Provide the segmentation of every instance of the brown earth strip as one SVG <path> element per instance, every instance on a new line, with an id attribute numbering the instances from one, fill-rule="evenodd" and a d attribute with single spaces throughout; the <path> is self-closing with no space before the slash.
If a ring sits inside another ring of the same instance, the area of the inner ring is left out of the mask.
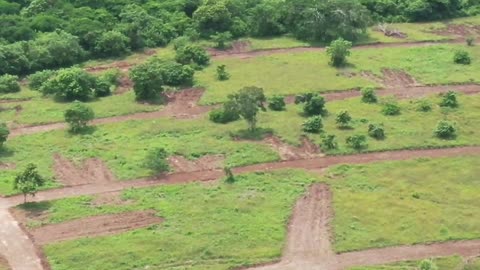
<path id="1" fill-rule="evenodd" d="M 16 164 L 14 163 L 8 163 L 0 162 L 0 170 L 12 170 L 16 168 Z"/>
<path id="2" fill-rule="evenodd" d="M 56 177 L 60 182 L 66 186 L 73 186 L 89 184 L 101 184 L 116 181 L 116 178 L 103 161 L 97 158 L 88 159 L 83 162 L 83 166 L 77 166 L 67 159 L 58 154 L 54 154 L 54 169 Z"/>
<path id="3" fill-rule="evenodd" d="M 160 223 L 164 220 L 158 217 L 151 211 L 144 211 L 140 212 L 132 212 L 119 214 L 96 216 L 74 220 L 58 224 L 48 225 L 33 229 L 30 231 L 36 244 L 41 245 L 45 245 L 51 243 L 82 238 L 117 234 L 140 228 L 148 227 L 148 226 Z"/>
<path id="4" fill-rule="evenodd" d="M 219 169 L 223 167 L 225 157 L 221 155 L 207 155 L 200 158 L 193 160 L 189 160 L 182 156 L 172 156 L 168 159 L 171 167 L 173 168 L 174 172 L 191 172 L 209 170 Z"/>
<path id="5" fill-rule="evenodd" d="M 319 147 L 316 145 L 306 137 L 302 137 L 302 144 L 300 147 L 296 147 L 284 142 L 279 138 L 275 136 L 269 136 L 262 141 L 269 145 L 278 152 L 282 160 L 309 159 L 322 156 Z"/>

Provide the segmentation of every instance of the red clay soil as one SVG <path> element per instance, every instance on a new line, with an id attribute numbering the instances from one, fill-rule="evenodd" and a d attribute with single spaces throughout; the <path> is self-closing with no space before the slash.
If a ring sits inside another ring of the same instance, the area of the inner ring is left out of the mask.
<path id="1" fill-rule="evenodd" d="M 173 156 L 169 157 L 169 165 L 173 168 L 174 172 L 190 172 L 210 170 L 219 169 L 223 167 L 225 157 L 221 155 L 207 155 L 202 157 L 195 160 L 189 160 L 182 156 Z"/>
<path id="2" fill-rule="evenodd" d="M 56 242 L 82 238 L 118 234 L 124 232 L 130 231 L 135 229 L 147 227 L 156 224 L 160 223 L 164 220 L 158 217 L 151 211 L 143 211 L 141 212 L 132 212 L 119 214 L 96 216 L 74 220 L 58 224 L 47 225 L 30 230 L 30 232 L 33 237 L 35 243 L 39 245 L 43 245 Z"/>
<path id="3" fill-rule="evenodd" d="M 305 159 L 309 159 L 317 157 L 322 156 L 319 147 L 317 146 L 311 141 L 306 137 L 302 137 L 302 144 L 300 147 L 296 147 L 284 142 L 279 138 L 275 136 L 269 136 L 262 141 L 269 145 L 278 152 L 282 160 L 290 160 Z"/>
<path id="4" fill-rule="evenodd" d="M 90 184 L 99 184 L 111 182 L 116 181 L 115 177 L 101 159 L 95 158 L 85 160 L 82 167 L 78 167 L 69 160 L 65 158 L 58 154 L 54 154 L 54 169 L 57 179 L 65 186 L 72 186 Z"/>

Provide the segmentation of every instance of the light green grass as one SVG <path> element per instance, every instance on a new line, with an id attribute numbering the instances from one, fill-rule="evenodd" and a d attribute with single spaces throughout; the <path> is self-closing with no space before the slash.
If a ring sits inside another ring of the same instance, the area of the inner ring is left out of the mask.
<path id="1" fill-rule="evenodd" d="M 30 99 L 34 98 L 41 97 L 41 93 L 37 91 L 32 91 L 28 90 L 28 88 L 22 85 L 21 87 L 21 91 L 19 92 L 14 93 L 0 94 L 0 101 L 14 101 Z M 0 104 L 1 107 L 4 104 Z"/>
<path id="2" fill-rule="evenodd" d="M 210 269 L 226 270 L 245 265 L 272 261 L 280 257 L 286 234 L 286 224 L 291 214 L 293 205 L 297 199 L 316 178 L 299 171 L 281 171 L 273 173 L 260 173 L 237 176 L 237 182 L 231 185 L 222 183 L 208 184 L 195 183 L 186 185 L 166 186 L 144 189 L 132 189 L 124 192 L 124 198 L 134 202 L 130 210 L 154 209 L 165 220 L 162 224 L 113 236 L 90 238 L 48 245 L 44 248 L 53 270 L 93 269 L 97 270 L 124 269 Z M 84 199 L 83 203 L 72 201 L 53 201 L 44 210 L 49 211 L 52 216 L 70 216 L 64 219 L 72 218 L 71 212 L 83 213 L 77 217 L 98 214 L 97 206 L 91 205 Z"/>
<path id="3" fill-rule="evenodd" d="M 204 70 L 197 73 L 195 77 L 196 85 L 207 89 L 200 103 L 207 104 L 225 101 L 228 95 L 244 87 L 253 85 L 264 88 L 267 95 L 279 94 L 286 95 L 296 94 L 308 91 L 321 92 L 350 89 L 367 86 L 379 86 L 375 83 L 359 75 L 363 71 L 369 71 L 381 77 L 383 69 L 402 69 L 417 79 L 418 83 L 429 84 L 445 84 L 475 82 L 480 82 L 480 50 L 462 45 L 435 45 L 437 46 L 414 47 L 408 48 L 404 47 L 388 48 L 354 49 L 349 60 L 350 66 L 342 69 L 337 69 L 328 65 L 329 60 L 325 52 L 298 52 L 273 54 L 244 59 L 236 58 L 220 59 L 213 61 L 211 65 Z M 453 63 L 453 55 L 457 49 L 464 49 L 471 53 L 473 60 L 472 65 L 459 65 Z M 232 77 L 226 81 L 217 81 L 216 76 L 216 66 L 224 64 Z"/>
<path id="4" fill-rule="evenodd" d="M 285 36 L 279 36 L 281 37 L 261 38 L 248 38 L 244 40 L 250 42 L 250 50 L 263 50 L 281 48 L 307 47 L 311 45 L 310 43 L 293 38 L 295 37 Z"/>
<path id="5" fill-rule="evenodd" d="M 383 43 L 412 42 L 433 41 L 438 41 L 447 40 L 451 37 L 439 35 L 432 32 L 436 29 L 443 27 L 444 24 L 440 23 L 395 23 L 393 24 L 388 24 L 388 29 L 395 29 L 402 33 L 406 34 L 408 36 L 405 38 L 398 38 L 385 36 L 382 32 L 376 30 L 377 26 L 371 27 L 368 31 L 368 38 L 364 41 L 359 42 L 361 43 L 376 43 L 374 42 Z"/>
<path id="6" fill-rule="evenodd" d="M 409 161 L 388 162 L 361 166 L 345 165 L 337 167 L 329 172 L 327 179 L 332 186 L 335 217 L 333 224 L 335 233 L 335 251 L 340 252 L 378 247 L 463 239 L 480 239 L 480 220 L 476 217 L 480 210 L 480 160 L 477 155 L 472 157 L 440 159 L 420 159 Z"/>
<path id="7" fill-rule="evenodd" d="M 401 262 L 385 265 L 380 266 L 376 266 L 354 267 L 348 270 L 418 270 L 419 265 L 421 261 L 407 261 L 405 262 Z M 459 270 L 463 270 L 464 263 L 462 257 L 454 256 L 450 257 L 436 258 L 432 260 L 439 270 L 452 270 L 456 269 Z M 474 268 L 473 270 L 478 270 Z"/>

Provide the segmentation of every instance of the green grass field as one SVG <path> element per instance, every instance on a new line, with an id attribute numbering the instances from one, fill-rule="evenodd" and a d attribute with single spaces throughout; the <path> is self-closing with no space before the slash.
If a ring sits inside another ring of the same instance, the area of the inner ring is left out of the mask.
<path id="1" fill-rule="evenodd" d="M 439 159 L 419 159 L 411 161 L 380 163 L 362 166 L 339 166 L 329 172 L 326 178 L 331 185 L 334 193 L 334 205 L 335 217 L 334 221 L 335 241 L 335 248 L 337 252 L 342 252 L 369 248 L 453 240 L 462 239 L 480 239 L 480 221 L 476 215 L 480 210 L 480 158 L 474 157 Z"/>
<path id="2" fill-rule="evenodd" d="M 454 269 L 463 270 L 479 270 L 480 268 L 474 265 L 474 263 L 470 264 L 465 264 L 461 257 L 454 256 L 452 257 L 436 258 L 432 260 L 439 270 L 450 270 Z M 409 261 L 405 262 L 401 262 L 387 265 L 379 266 L 355 267 L 348 269 L 351 270 L 417 270 L 419 265 L 420 261 Z M 472 268 L 465 268 L 470 267 Z"/>

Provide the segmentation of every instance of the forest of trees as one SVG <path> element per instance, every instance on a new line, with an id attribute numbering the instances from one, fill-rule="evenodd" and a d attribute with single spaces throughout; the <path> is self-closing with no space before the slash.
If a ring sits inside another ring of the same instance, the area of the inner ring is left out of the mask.
<path id="1" fill-rule="evenodd" d="M 176 38 L 183 36 L 191 40 L 203 38 L 208 39 L 220 33 L 225 33 L 234 38 L 245 36 L 267 37 L 289 33 L 300 39 L 328 42 L 340 37 L 353 41 L 363 34 L 367 26 L 379 21 L 396 22 L 437 20 L 480 13 L 480 0 L 270 0 L 18 0 L 0 0 L 0 74 L 10 74 L 21 75 L 44 69 L 68 66 L 86 59 L 119 56 L 147 47 L 164 46 Z"/>

